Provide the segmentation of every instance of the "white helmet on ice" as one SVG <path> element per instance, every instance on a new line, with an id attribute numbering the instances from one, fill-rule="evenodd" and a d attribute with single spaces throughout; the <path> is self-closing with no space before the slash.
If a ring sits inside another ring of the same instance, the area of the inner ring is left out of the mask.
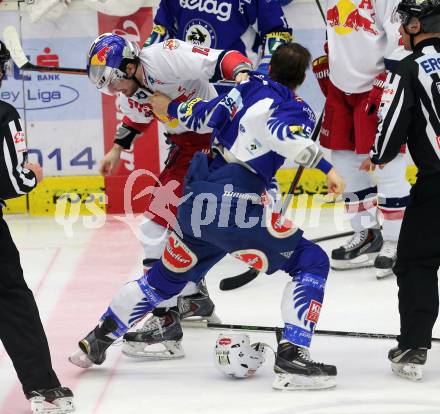
<path id="1" fill-rule="evenodd" d="M 217 339 L 214 354 L 215 360 L 215 364 L 219 370 L 228 376 L 239 378 L 246 378 L 254 375 L 257 370 L 265 361 L 264 357 L 267 348 L 261 343 L 250 344 L 250 340 L 248 334 L 238 334 L 226 335 L 220 334 Z"/>

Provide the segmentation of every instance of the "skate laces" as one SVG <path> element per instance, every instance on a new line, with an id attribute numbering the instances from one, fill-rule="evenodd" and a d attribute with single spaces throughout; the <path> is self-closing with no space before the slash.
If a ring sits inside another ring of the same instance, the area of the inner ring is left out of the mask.
<path id="1" fill-rule="evenodd" d="M 299 347 L 298 348 L 298 353 L 301 358 L 307 362 L 308 362 L 316 366 L 324 366 L 324 364 L 315 361 L 311 358 L 309 350 L 307 348 Z"/>
<path id="2" fill-rule="evenodd" d="M 397 242 L 389 241 L 384 241 L 384 243 L 381 250 L 379 254 L 379 256 L 384 256 L 393 259 L 396 257 L 397 253 Z"/>
<path id="3" fill-rule="evenodd" d="M 163 331 L 163 323 L 165 318 L 163 317 L 153 316 L 145 321 L 142 327 L 135 332 L 137 332 L 142 333 L 154 331 L 158 330 L 162 335 Z"/>
<path id="4" fill-rule="evenodd" d="M 363 243 L 366 239 L 368 235 L 369 230 L 367 229 L 368 230 L 363 230 L 360 232 L 356 232 L 352 237 L 352 238 L 347 241 L 343 246 L 344 250 L 349 250 Z"/>

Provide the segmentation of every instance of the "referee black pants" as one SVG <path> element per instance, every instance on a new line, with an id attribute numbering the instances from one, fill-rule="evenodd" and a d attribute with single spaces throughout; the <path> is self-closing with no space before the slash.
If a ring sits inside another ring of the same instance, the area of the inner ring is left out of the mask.
<path id="1" fill-rule="evenodd" d="M 425 177 L 420 177 L 411 190 L 410 202 L 405 213 L 400 234 L 397 251 L 397 260 L 394 270 L 397 277 L 401 331 L 398 341 L 401 346 L 411 348 L 422 347 L 431 348 L 432 329 L 437 318 L 439 309 L 439 298 L 437 273 L 440 266 L 440 175 Z"/>
<path id="2" fill-rule="evenodd" d="M 52 368 L 49 349 L 45 333 L 39 315 L 38 309 L 31 291 L 27 286 L 24 279 L 18 251 L 12 239 L 7 225 L 3 218 L 0 206 L 0 339 L 12 361 L 24 391 L 27 392 L 38 389 L 56 387 L 60 386 L 58 379 Z"/>

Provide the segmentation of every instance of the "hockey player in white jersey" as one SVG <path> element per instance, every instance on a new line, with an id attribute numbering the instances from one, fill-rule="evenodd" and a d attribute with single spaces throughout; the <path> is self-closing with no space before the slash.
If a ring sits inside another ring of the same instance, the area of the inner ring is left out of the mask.
<path id="1" fill-rule="evenodd" d="M 328 55 L 315 60 L 314 67 L 326 98 L 320 139 L 321 145 L 332 150 L 332 160 L 347 182 L 345 198 L 346 206 L 355 235 L 344 245 L 332 251 L 332 267 L 339 270 L 362 267 L 375 266 L 378 279 L 392 274 L 392 267 L 395 262 L 397 242 L 410 188 L 405 175 L 407 165 L 402 153 L 383 169 L 377 169 L 372 175 L 369 171 L 369 162 L 364 162 L 373 143 L 378 122 L 377 113 L 385 77 L 385 69 L 392 69 L 394 59 L 399 59 L 406 54 L 399 45 L 398 23 L 391 19 L 398 0 L 327 0 L 327 12 Z M 378 214 L 383 219 L 381 232 Z"/>
<path id="2" fill-rule="evenodd" d="M 101 170 L 104 174 L 111 172 L 119 159 L 122 149 L 128 149 L 144 126 L 154 118 L 147 101 L 148 97 L 156 91 L 165 93 L 179 102 L 198 95 L 210 100 L 218 95 L 211 83 L 221 79 L 240 80 L 251 67 L 250 61 L 237 51 L 224 51 L 198 47 L 173 39 L 139 50 L 136 45 L 116 35 L 104 34 L 95 41 L 90 49 L 88 61 L 89 78 L 101 92 L 115 95 L 119 94 L 119 104 L 125 116 L 117 134 L 114 147 L 105 157 L 101 165 Z M 172 145 L 166 166 L 160 175 L 156 188 L 147 201 L 145 221 L 142 225 L 142 239 L 145 251 L 144 265 L 148 267 L 160 257 L 167 239 L 167 228 L 173 228 L 177 207 L 173 200 L 182 196 L 182 183 L 190 161 L 195 151 L 209 151 L 210 128 L 195 133 L 180 125 L 176 119 L 166 118 L 160 120 L 165 124 L 168 140 Z M 187 297 L 181 299 L 173 298 L 163 304 L 163 308 L 156 311 L 156 318 L 147 321 L 145 327 L 136 332 L 127 334 L 123 352 L 131 356 L 149 356 L 144 349 L 147 345 L 168 339 L 179 340 L 182 334 L 179 317 L 201 316 L 207 319 L 215 319 L 214 306 L 207 293 L 202 281 L 197 286 L 190 282 L 183 292 Z M 168 205 L 158 206 L 155 195 L 164 189 L 168 192 Z M 173 192 L 170 185 L 175 187 Z"/>
<path id="3" fill-rule="evenodd" d="M 268 226 L 261 195 L 287 158 L 306 167 L 317 167 L 327 175 L 329 191 L 339 195 L 343 190 L 344 182 L 313 141 L 308 139 L 315 125 L 315 116 L 309 106 L 293 92 L 304 80 L 311 54 L 297 43 L 279 46 L 272 59 L 270 78 L 256 72 L 251 74 L 250 80 L 236 87 L 228 94 L 206 102 L 197 97 L 182 103 L 176 102 L 161 94 L 151 97 L 153 108 L 163 116 L 178 118 L 181 123 L 195 131 L 213 128 L 213 152 L 209 155 L 198 152 L 193 158 L 185 182 L 185 200 L 179 207 L 178 226 L 170 237 L 161 259 L 155 262 L 147 274 L 123 286 L 101 318 L 99 324 L 79 342 L 80 350 L 70 358 L 74 364 L 84 368 L 105 362 L 107 348 L 129 328 L 137 319 L 180 291 L 190 281 L 200 280 L 216 263 L 229 253 L 259 270 L 271 274 L 281 269 L 293 278 L 286 285 L 282 300 L 282 312 L 285 323 L 282 338 L 279 344 L 274 368 L 277 375 L 273 387 L 284 390 L 329 388 L 335 386 L 336 366 L 313 362 L 308 351 L 321 308 L 329 269 L 329 259 L 321 247 L 302 238 L 302 230 L 292 224 L 287 232 L 280 233 Z"/>

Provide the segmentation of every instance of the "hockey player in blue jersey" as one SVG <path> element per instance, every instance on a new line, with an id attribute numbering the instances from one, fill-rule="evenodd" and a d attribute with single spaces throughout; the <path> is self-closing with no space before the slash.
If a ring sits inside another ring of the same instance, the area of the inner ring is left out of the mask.
<path id="1" fill-rule="evenodd" d="M 281 269 L 293 277 L 284 290 L 281 308 L 285 324 L 275 363 L 276 378 L 273 387 L 277 389 L 316 389 L 329 388 L 335 386 L 336 366 L 313 362 L 308 350 L 321 309 L 329 266 L 328 257 L 320 247 L 304 238 L 302 230 L 292 225 L 287 232 L 280 233 L 267 222 L 261 196 L 280 167 L 288 159 L 306 167 L 317 167 L 326 174 L 330 193 L 341 194 L 344 188 L 343 180 L 323 157 L 317 145 L 308 138 L 314 129 L 315 117 L 310 107 L 292 91 L 303 82 L 310 60 L 310 53 L 300 45 L 291 43 L 279 47 L 272 58 L 270 78 L 253 72 L 248 82 L 242 83 L 226 95 L 206 102 L 198 98 L 181 103 L 173 102 L 162 94 L 151 98 L 152 109 L 158 114 L 176 118 L 189 129 L 197 131 L 208 126 L 213 127 L 212 157 L 199 152 L 194 156 L 185 181 L 185 198 L 178 211 L 178 225 L 170 237 L 160 260 L 156 262 L 146 275 L 135 281 L 127 283 L 117 294 L 95 328 L 79 344 L 80 350 L 70 357 L 71 362 L 84 368 L 104 362 L 107 348 L 141 317 L 181 291 L 188 281 L 198 282 L 219 260 L 229 253 L 261 271 L 271 274 Z"/>
<path id="2" fill-rule="evenodd" d="M 172 38 L 176 38 L 193 44 L 200 49 L 200 53 L 206 53 L 205 48 L 218 48 L 224 50 L 237 50 L 245 55 L 249 54 L 259 72 L 267 74 L 271 56 L 279 45 L 288 42 L 292 39 L 292 31 L 288 24 L 281 7 L 278 1 L 256 0 L 161 0 L 155 17 L 152 33 L 146 41 L 145 47 Z M 200 292 L 185 293 L 178 298 L 174 298 L 154 311 L 155 318 L 146 319 L 144 325 L 135 332 L 130 332 L 125 336 L 127 340 L 124 353 L 128 355 L 132 353 L 139 357 L 147 357 L 145 352 L 141 354 L 140 350 L 144 348 L 163 332 L 162 337 L 168 337 L 171 332 L 180 335 L 175 315 L 176 308 L 183 319 L 192 314 L 199 319 L 211 319 L 213 304 L 205 285 L 202 280 L 197 286 Z M 216 84 L 216 88 L 219 94 L 229 92 L 230 86 Z M 149 228 L 141 227 L 142 232 L 148 235 Z M 274 179 L 272 187 L 277 188 L 277 183 Z M 145 261 L 149 264 L 151 257 L 147 257 Z"/>
<path id="3" fill-rule="evenodd" d="M 200 0 L 196 1 L 184 0 L 161 0 L 159 7 L 155 16 L 153 29 L 144 46 L 163 41 L 168 38 L 175 38 L 189 42 L 201 47 L 215 48 L 225 50 L 237 50 L 246 55 L 251 50 L 259 54 L 259 59 L 254 56 L 249 56 L 258 66 L 258 71 L 267 74 L 269 63 L 275 49 L 281 44 L 291 41 L 293 35 L 278 1 L 256 0 Z"/>

